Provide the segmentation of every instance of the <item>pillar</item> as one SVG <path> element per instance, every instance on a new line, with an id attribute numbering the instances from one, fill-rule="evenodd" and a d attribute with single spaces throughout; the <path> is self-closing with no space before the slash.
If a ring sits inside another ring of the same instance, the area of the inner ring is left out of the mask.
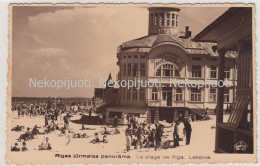
<path id="1" fill-rule="evenodd" d="M 223 114 L 224 92 L 224 88 L 223 84 L 218 84 L 221 86 L 218 86 L 217 99 L 217 104 L 216 121 L 216 126 L 217 124 L 218 123 L 223 123 Z M 223 81 L 224 83 L 224 76 L 225 60 L 225 53 L 227 52 L 220 50 L 218 52 L 219 56 L 218 63 L 218 81 Z"/>
<path id="2" fill-rule="evenodd" d="M 221 123 L 223 123 L 223 112 L 224 94 L 224 86 L 220 87 L 222 85 L 220 84 L 219 84 L 217 92 L 217 102 L 216 119 L 216 128 L 215 145 L 215 152 L 218 152 L 219 142 L 220 142 L 219 139 L 223 139 L 224 138 L 220 138 L 219 135 L 220 133 L 218 124 Z M 219 57 L 218 60 L 218 81 L 224 81 L 224 77 L 225 59 L 225 51 L 223 50 L 218 50 Z"/>
<path id="3" fill-rule="evenodd" d="M 154 122 L 155 124 L 158 123 L 159 119 L 159 111 L 158 107 L 156 107 L 154 119 Z"/>
<path id="4" fill-rule="evenodd" d="M 147 111 L 147 121 L 148 125 L 150 123 L 152 123 L 151 116 L 151 110 L 148 106 Z"/>

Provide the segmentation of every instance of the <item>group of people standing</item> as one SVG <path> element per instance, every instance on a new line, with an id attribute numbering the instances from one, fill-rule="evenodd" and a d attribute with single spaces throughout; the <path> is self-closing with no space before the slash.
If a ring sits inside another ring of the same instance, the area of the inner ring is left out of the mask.
<path id="1" fill-rule="evenodd" d="M 153 148 L 156 150 L 163 148 L 166 149 L 170 147 L 174 147 L 173 148 L 177 147 L 181 145 L 189 145 L 190 143 L 192 128 L 188 118 L 183 118 L 178 120 L 174 122 L 173 129 L 173 139 L 167 139 L 167 134 L 166 136 L 164 129 L 167 128 L 159 123 L 153 124 L 155 125 L 143 123 L 138 123 L 135 119 L 130 117 L 128 121 L 127 128 L 125 131 L 126 141 L 126 150 L 130 152 L 131 146 L 134 146 L 134 149 L 143 148 Z M 169 145 L 172 144 L 169 142 L 173 142 L 173 146 Z"/>
<path id="2" fill-rule="evenodd" d="M 191 125 L 188 119 L 189 118 L 185 118 L 183 121 L 179 120 L 175 122 L 173 134 L 173 143 L 174 141 L 173 147 L 176 147 L 180 145 L 180 141 L 186 142 L 186 145 L 189 145 L 190 144 L 191 134 L 192 130 Z"/>

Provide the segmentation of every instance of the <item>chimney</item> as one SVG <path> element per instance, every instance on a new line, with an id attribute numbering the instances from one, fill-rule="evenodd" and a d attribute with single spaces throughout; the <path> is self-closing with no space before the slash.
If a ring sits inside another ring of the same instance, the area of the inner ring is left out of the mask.
<path id="1" fill-rule="evenodd" d="M 189 31 L 189 26 L 186 26 L 185 29 L 185 38 L 190 38 L 191 36 L 191 31 Z"/>

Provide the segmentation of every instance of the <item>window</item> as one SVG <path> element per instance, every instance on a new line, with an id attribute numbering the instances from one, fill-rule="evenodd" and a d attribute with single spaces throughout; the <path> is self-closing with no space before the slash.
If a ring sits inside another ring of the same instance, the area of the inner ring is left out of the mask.
<path id="1" fill-rule="evenodd" d="M 195 78 L 200 78 L 201 76 L 201 66 L 193 65 L 192 66 L 192 77 Z"/>
<path id="2" fill-rule="evenodd" d="M 156 72 L 156 76 L 161 76 L 161 67 L 159 67 Z"/>
<path id="3" fill-rule="evenodd" d="M 166 64 L 164 65 L 163 66 L 163 76 L 173 76 L 173 65 Z"/>
<path id="4" fill-rule="evenodd" d="M 130 55 L 128 55 L 128 58 L 132 58 L 132 56 Z"/>
<path id="5" fill-rule="evenodd" d="M 155 14 L 155 17 L 154 26 L 158 26 L 158 14 Z"/>
<path id="6" fill-rule="evenodd" d="M 161 76 L 162 73 L 162 76 L 171 76 L 172 78 L 173 74 L 173 65 L 167 64 L 165 64 L 161 66 L 157 69 L 156 76 Z"/>
<path id="7" fill-rule="evenodd" d="M 167 13 L 166 18 L 166 25 L 169 26 L 170 26 L 170 15 L 171 14 Z"/>
<path id="8" fill-rule="evenodd" d="M 173 12 L 172 17 L 172 27 L 175 27 L 175 14 Z"/>
<path id="9" fill-rule="evenodd" d="M 124 63 L 123 66 L 123 76 L 126 76 L 126 63 Z"/>
<path id="10" fill-rule="evenodd" d="M 137 100 L 137 89 L 135 88 L 133 88 L 133 100 Z"/>
<path id="11" fill-rule="evenodd" d="M 216 78 L 217 76 L 217 70 L 216 66 L 211 66 L 210 71 L 210 78 Z"/>
<path id="12" fill-rule="evenodd" d="M 156 74 L 156 76 L 161 76 L 172 77 L 173 75 L 173 70 L 174 72 L 174 76 L 179 77 L 179 72 L 177 68 L 172 65 L 168 64 L 165 64 L 161 66 L 157 69 Z"/>
<path id="13" fill-rule="evenodd" d="M 134 55 L 134 58 L 138 58 L 138 55 Z"/>
<path id="14" fill-rule="evenodd" d="M 145 55 L 141 55 L 141 58 L 146 58 L 146 56 Z"/>
<path id="15" fill-rule="evenodd" d="M 164 26 L 164 13 L 160 13 L 160 26 Z"/>
<path id="16" fill-rule="evenodd" d="M 140 100 L 145 100 L 145 95 L 144 88 L 140 88 Z"/>
<path id="17" fill-rule="evenodd" d="M 162 92 L 162 100 L 166 100 L 167 98 L 167 92 Z"/>
<path id="18" fill-rule="evenodd" d="M 176 27 L 178 27 L 178 15 L 176 15 Z"/>
<path id="19" fill-rule="evenodd" d="M 138 64 L 136 63 L 134 63 L 133 67 L 133 71 L 132 75 L 135 76 L 137 76 L 138 72 Z"/>
<path id="20" fill-rule="evenodd" d="M 156 88 L 153 88 L 152 91 L 152 100 L 157 100 L 158 98 L 158 92 Z"/>
<path id="21" fill-rule="evenodd" d="M 201 101 L 201 89 L 193 88 L 191 88 L 191 101 Z"/>
<path id="22" fill-rule="evenodd" d="M 230 79 L 230 68 L 227 68 L 227 66 L 224 70 L 225 79 L 227 80 Z"/>
<path id="23" fill-rule="evenodd" d="M 131 63 L 128 63 L 128 76 L 129 76 L 133 75 L 131 73 Z"/>
<path id="24" fill-rule="evenodd" d="M 150 17 L 150 25 L 153 26 L 154 25 L 153 18 L 154 20 L 153 15 L 153 14 L 151 14 Z"/>
<path id="25" fill-rule="evenodd" d="M 182 101 L 182 91 L 179 87 L 176 91 L 176 101 Z"/>
<path id="26" fill-rule="evenodd" d="M 127 99 L 131 99 L 131 89 L 127 89 Z"/>
<path id="27" fill-rule="evenodd" d="M 140 70 L 140 74 L 141 76 L 145 76 L 145 63 L 141 63 Z"/>
<path id="28" fill-rule="evenodd" d="M 211 88 L 210 91 L 210 96 L 209 101 L 212 102 L 216 102 L 217 101 L 216 98 L 217 97 L 216 94 L 216 88 Z"/>
<path id="29" fill-rule="evenodd" d="M 224 89 L 224 102 L 226 103 L 230 102 L 229 97 L 230 99 L 229 90 L 230 89 Z"/>
<path id="30" fill-rule="evenodd" d="M 180 76 L 179 72 L 177 68 L 175 68 L 175 77 L 179 77 Z"/>

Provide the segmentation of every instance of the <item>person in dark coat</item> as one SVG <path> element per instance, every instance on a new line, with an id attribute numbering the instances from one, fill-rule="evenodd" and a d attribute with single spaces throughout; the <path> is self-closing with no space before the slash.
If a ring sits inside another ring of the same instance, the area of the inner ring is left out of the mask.
<path id="1" fill-rule="evenodd" d="M 114 118 L 114 125 L 117 129 L 118 121 L 118 117 L 116 115 Z"/>
<path id="2" fill-rule="evenodd" d="M 160 146 L 161 142 L 162 134 L 161 126 L 157 124 L 156 123 L 155 137 L 155 150 L 157 150 Z"/>
<path id="3" fill-rule="evenodd" d="M 186 145 L 189 145 L 190 144 L 191 132 L 192 130 L 191 125 L 187 118 L 185 118 L 184 125 L 186 133 Z"/>
<path id="4" fill-rule="evenodd" d="M 127 120 L 127 124 L 131 123 L 130 122 L 130 115 L 128 113 L 126 117 Z"/>
<path id="5" fill-rule="evenodd" d="M 48 117 L 46 113 L 45 115 L 45 125 L 43 126 L 48 126 Z"/>
<path id="6" fill-rule="evenodd" d="M 137 128 L 136 135 L 137 139 L 136 148 L 135 146 L 136 150 L 138 145 L 139 145 L 141 150 L 142 148 L 142 141 L 143 133 L 143 129 L 141 124 L 139 124 Z"/>
<path id="7" fill-rule="evenodd" d="M 90 119 L 92 115 L 92 111 L 90 109 L 89 113 L 89 117 Z"/>
<path id="8" fill-rule="evenodd" d="M 174 144 L 173 147 L 175 147 L 179 146 L 179 123 L 177 120 L 175 123 L 173 135 L 173 140 Z"/>

